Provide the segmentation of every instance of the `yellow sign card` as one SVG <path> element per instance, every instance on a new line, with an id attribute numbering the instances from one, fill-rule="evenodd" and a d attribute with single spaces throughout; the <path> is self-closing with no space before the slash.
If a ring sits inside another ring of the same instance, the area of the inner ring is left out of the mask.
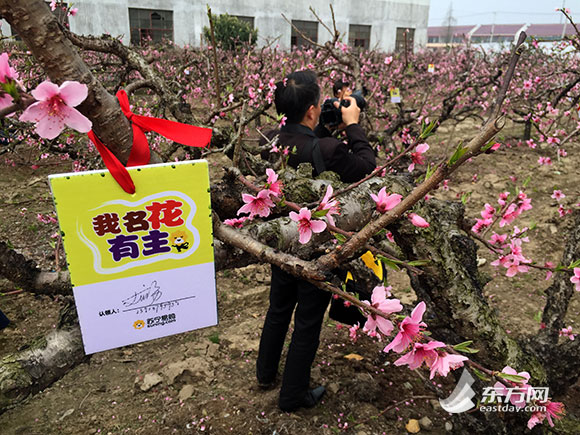
<path id="1" fill-rule="evenodd" d="M 85 346 L 87 353 L 124 345 L 217 323 L 217 306 L 215 300 L 215 277 L 213 263 L 213 243 L 208 168 L 206 161 L 190 161 L 130 168 L 129 172 L 136 186 L 136 193 L 131 195 L 123 191 L 107 170 L 55 175 L 49 177 L 58 215 Z M 204 312 L 201 322 L 191 322 L 191 316 L 197 311 Z M 102 333 L 109 329 L 114 337 L 111 341 Z M 147 313 L 161 314 L 160 319 L 148 318 Z M 128 331 L 126 335 L 119 334 L 119 329 Z"/>

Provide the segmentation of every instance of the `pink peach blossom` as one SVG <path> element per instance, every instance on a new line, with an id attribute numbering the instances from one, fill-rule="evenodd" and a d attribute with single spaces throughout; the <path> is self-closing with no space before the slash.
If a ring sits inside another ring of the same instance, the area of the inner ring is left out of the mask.
<path id="1" fill-rule="evenodd" d="M 575 283 L 575 289 L 576 291 L 580 291 L 580 268 L 574 268 L 574 275 L 570 280 L 574 285 Z"/>
<path id="2" fill-rule="evenodd" d="M 243 217 L 224 220 L 224 224 L 236 228 L 242 228 L 243 224 L 248 218 L 247 216 L 243 216 Z"/>
<path id="3" fill-rule="evenodd" d="M 561 192 L 563 191 L 559 190 L 554 190 L 552 196 L 551 194 L 551 198 L 555 199 L 558 201 L 559 201 L 567 196 Z"/>
<path id="4" fill-rule="evenodd" d="M 425 219 L 418 215 L 414 213 L 409 213 L 408 216 L 409 219 L 414 226 L 422 228 L 426 228 L 430 226 L 430 225 Z"/>
<path id="5" fill-rule="evenodd" d="M 0 56 L 0 83 L 7 83 L 10 81 L 17 80 L 18 76 L 17 72 L 11 67 L 10 67 L 8 54 L 3 52 Z"/>
<path id="6" fill-rule="evenodd" d="M 438 356 L 436 349 L 445 346 L 445 343 L 438 341 L 432 341 L 427 343 L 415 343 L 412 350 L 395 361 L 394 365 L 399 366 L 407 364 L 412 371 L 418 368 L 425 362 L 429 368 L 435 361 Z"/>
<path id="7" fill-rule="evenodd" d="M 409 166 L 408 169 L 409 172 L 413 172 L 415 164 L 424 164 L 424 157 L 421 155 L 423 154 L 429 149 L 429 145 L 425 143 L 417 145 L 416 150 L 415 152 L 412 152 L 410 156 L 411 156 L 412 162 Z"/>
<path id="8" fill-rule="evenodd" d="M 330 183 L 327 187 L 326 193 L 317 209 L 320 210 L 328 210 L 328 211 L 325 217 L 330 225 L 335 226 L 335 222 L 332 216 L 334 214 L 339 214 L 340 210 L 338 201 L 335 199 L 331 200 L 333 193 L 333 189 Z"/>
<path id="9" fill-rule="evenodd" d="M 401 311 L 403 308 L 399 300 L 395 299 L 387 299 L 387 294 L 388 290 L 383 286 L 378 286 L 374 288 L 371 297 L 371 303 L 364 301 L 363 302 L 387 314 Z M 373 313 L 370 313 L 364 326 L 363 330 L 366 332 L 373 332 L 378 328 L 381 333 L 385 335 L 390 335 L 394 327 L 391 321 L 384 318 Z"/>
<path id="10" fill-rule="evenodd" d="M 61 133 L 65 126 L 69 127 L 82 133 L 86 133 L 90 131 L 92 127 L 91 121 L 74 108 L 86 99 L 88 92 L 87 85 L 76 82 L 65 81 L 60 87 L 49 81 L 43 81 L 36 89 L 31 92 L 32 96 L 39 101 L 29 106 L 21 115 L 19 119 L 22 121 L 36 122 L 36 133 L 40 136 L 47 139 L 54 139 Z"/>
<path id="11" fill-rule="evenodd" d="M 565 412 L 564 405 L 560 402 L 552 402 L 549 400 L 545 402 L 538 402 L 537 405 L 545 407 L 547 411 L 537 411 L 533 413 L 527 424 L 528 429 L 532 429 L 536 424 L 541 423 L 547 418 L 549 424 L 552 428 L 554 425 L 552 417 L 556 419 L 561 419 Z"/>
<path id="12" fill-rule="evenodd" d="M 389 210 L 393 208 L 401 202 L 402 195 L 396 194 L 390 194 L 390 195 L 386 193 L 386 187 L 384 187 L 379 191 L 378 195 L 370 194 L 371 198 L 376 202 L 376 208 L 380 213 L 384 213 Z"/>
<path id="13" fill-rule="evenodd" d="M 406 317 L 399 325 L 399 331 L 393 340 L 385 347 L 383 351 L 386 352 L 393 350 L 398 353 L 403 352 L 417 337 L 420 333 L 422 328 L 427 327 L 427 325 L 422 321 L 422 317 L 426 309 L 426 305 L 425 302 L 420 302 L 413 310 L 410 317 Z"/>
<path id="14" fill-rule="evenodd" d="M 469 359 L 465 356 L 454 354 L 447 354 L 446 352 L 438 353 L 437 357 L 431 365 L 430 376 L 431 380 L 437 372 L 442 376 L 447 376 L 450 370 L 453 370 L 459 367 L 463 366 L 463 361 L 467 361 Z"/>
<path id="15" fill-rule="evenodd" d="M 502 373 L 521 376 L 526 379 L 520 381 L 516 383 L 517 385 L 512 391 L 517 394 L 512 394 L 504 384 L 500 382 L 495 382 L 494 387 L 496 393 L 505 396 L 511 395 L 509 397 L 510 402 L 515 406 L 519 408 L 526 406 L 525 395 L 521 392 L 527 392 L 531 387 L 527 383 L 530 378 L 529 372 L 518 372 L 509 366 L 505 366 L 502 370 Z"/>
<path id="16" fill-rule="evenodd" d="M 299 240 L 300 244 L 306 244 L 310 239 L 313 233 L 320 233 L 326 229 L 326 223 L 322 221 L 318 220 L 312 220 L 311 215 L 311 211 L 304 207 L 300 209 L 299 213 L 290 212 L 289 216 L 293 221 L 298 222 Z"/>
<path id="17" fill-rule="evenodd" d="M 270 194 L 268 190 L 261 190 L 255 197 L 249 194 L 242 194 L 242 199 L 245 204 L 238 210 L 237 214 L 239 215 L 243 213 L 250 213 L 249 218 L 253 218 L 254 215 L 265 217 L 269 216 L 271 207 L 274 207 L 274 203 L 270 198 Z"/>
<path id="18" fill-rule="evenodd" d="M 266 169 L 267 179 L 267 183 L 266 188 L 270 195 L 279 198 L 282 193 L 282 185 L 281 181 L 278 181 L 278 174 L 276 174 L 274 170 L 268 168 Z"/>

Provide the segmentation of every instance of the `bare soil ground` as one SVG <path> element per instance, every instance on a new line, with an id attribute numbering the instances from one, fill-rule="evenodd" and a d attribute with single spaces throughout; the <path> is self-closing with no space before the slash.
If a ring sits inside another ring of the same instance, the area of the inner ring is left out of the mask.
<path id="1" fill-rule="evenodd" d="M 382 353 L 383 345 L 364 336 L 355 344 L 348 339 L 348 330 L 327 319 L 324 325 L 311 383 L 327 385 L 327 394 L 322 404 L 313 409 L 286 415 L 277 408 L 277 389 L 265 392 L 257 388 L 254 375 L 257 347 L 268 299 L 269 269 L 266 264 L 217 273 L 219 325 L 214 327 L 96 354 L 56 383 L 19 406 L 0 415 L 0 433 L 5 434 L 163 434 L 167 433 L 262 434 L 331 434 L 345 431 L 358 435 L 406 433 L 405 424 L 412 418 L 429 417 L 433 424 L 431 433 L 454 433 L 458 428 L 444 429 L 451 417 L 439 407 L 436 396 L 443 397 L 454 388 L 454 378 L 435 378 L 438 394 L 424 369 L 415 372 L 392 365 L 397 356 Z M 549 197 L 556 188 L 566 193 L 565 203 L 572 208 L 580 200 L 578 143 L 567 146 L 568 156 L 558 161 L 553 150 L 530 149 L 511 140 L 512 147 L 503 146 L 492 156 L 484 155 L 463 167 L 449 183 L 449 192 L 439 188 L 434 197 L 456 200 L 464 193 L 472 192 L 465 206 L 469 217 L 477 217 L 484 203 L 496 204 L 498 193 L 514 185 L 511 175 L 519 186 L 531 174 L 526 192 L 532 199 L 533 209 L 523 214 L 519 227 L 537 225 L 530 233 L 530 242 L 524 245 L 524 254 L 542 264 L 546 261 L 559 262 L 570 218 L 559 218 L 556 201 Z M 0 179 L 0 240 L 8 241 L 20 252 L 34 259 L 44 268 L 57 267 L 50 236 L 57 231 L 56 225 L 38 222 L 37 213 L 50 214 L 54 211 L 45 175 L 70 170 L 70 165 L 48 160 L 34 170 L 27 163 L 14 168 L 2 166 Z M 489 266 L 494 257 L 482 246 L 478 255 L 486 262 L 480 267 L 492 278 L 485 290 L 491 304 L 498 309 L 507 329 L 515 336 L 533 334 L 540 326 L 535 318 L 544 305 L 545 272 L 535 270 L 515 278 L 507 278 L 504 271 Z M 20 292 L 9 282 L 0 280 L 0 307 L 13 321 L 12 326 L 0 332 L 0 356 L 16 351 L 36 336 L 42 335 L 55 326 L 62 303 L 60 299 Z M 395 294 L 408 304 L 415 300 L 405 274 L 389 272 Z M 448 140 L 450 135 L 468 135 L 469 131 L 442 129 L 431 143 L 430 157 L 444 155 L 444 147 L 438 143 Z M 566 396 L 554 398 L 565 402 L 568 414 L 580 414 L 580 387 L 577 383 Z M 568 323 L 578 333 L 580 318 L 580 302 L 575 296 L 569 309 Z M 551 166 L 538 166 L 539 155 L 550 155 L 555 163 Z M 219 171 L 224 156 L 211 155 L 212 170 Z M 345 358 L 351 354 L 358 354 L 362 359 Z"/>

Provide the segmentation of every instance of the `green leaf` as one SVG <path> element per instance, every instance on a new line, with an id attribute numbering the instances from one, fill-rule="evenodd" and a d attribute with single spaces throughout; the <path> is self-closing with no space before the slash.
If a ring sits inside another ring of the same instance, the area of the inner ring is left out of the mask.
<path id="1" fill-rule="evenodd" d="M 454 153 L 449 160 L 447 164 L 449 168 L 450 167 L 452 166 L 467 152 L 468 148 L 463 146 L 463 142 L 460 142 L 456 149 Z"/>
<path id="2" fill-rule="evenodd" d="M 436 169 L 436 165 L 431 165 L 431 163 L 429 163 L 426 170 L 425 176 L 425 180 L 427 180 L 435 173 Z"/>
<path id="3" fill-rule="evenodd" d="M 420 139 L 424 140 L 433 135 L 434 134 L 432 131 L 437 124 L 437 121 L 433 121 L 428 124 L 426 124 L 423 120 L 421 128 Z"/>
<path id="4" fill-rule="evenodd" d="M 522 376 L 510 374 L 502 373 L 496 373 L 497 376 L 504 379 L 517 383 L 521 383 L 521 382 L 526 380 L 526 378 Z"/>
<path id="5" fill-rule="evenodd" d="M 466 347 L 472 344 L 474 342 L 471 340 L 454 345 L 453 348 L 456 350 L 460 350 L 458 349 Z"/>
<path id="6" fill-rule="evenodd" d="M 470 196 L 471 196 L 472 192 L 466 192 L 462 194 L 461 198 L 461 202 L 465 205 Z"/>
<path id="7" fill-rule="evenodd" d="M 577 260 L 571 263 L 569 267 L 567 268 L 572 269 L 580 266 L 580 259 Z"/>
<path id="8" fill-rule="evenodd" d="M 485 382 L 489 382 L 491 379 L 482 372 L 479 370 L 473 367 L 470 367 L 474 374 L 480 379 Z"/>
<path id="9" fill-rule="evenodd" d="M 384 228 L 380 230 L 374 235 L 377 236 L 381 236 L 385 235 L 387 231 Z"/>
<path id="10" fill-rule="evenodd" d="M 384 257 L 383 256 L 380 260 L 385 266 L 392 269 L 396 271 L 398 271 L 401 269 L 397 266 L 396 262 L 391 260 Z"/>
<path id="11" fill-rule="evenodd" d="M 15 100 L 19 99 L 19 93 L 16 85 L 16 81 L 11 80 L 6 83 L 2 83 L 2 90 L 8 94 Z"/>
<path id="12" fill-rule="evenodd" d="M 539 310 L 534 316 L 534 320 L 539 323 L 541 323 L 542 317 L 542 310 Z"/>
<path id="13" fill-rule="evenodd" d="M 343 235 L 338 233 L 333 233 L 334 237 L 337 239 L 340 244 L 344 244 L 347 240 L 346 236 Z"/>
<path id="14" fill-rule="evenodd" d="M 480 350 L 471 348 L 468 346 L 474 342 L 472 341 L 467 341 L 453 346 L 454 349 L 460 352 L 465 353 L 469 353 L 471 354 L 480 352 L 478 351 Z"/>
<path id="15" fill-rule="evenodd" d="M 408 265 L 418 267 L 426 265 L 430 263 L 432 261 L 428 260 L 415 260 L 407 262 Z"/>
<path id="16" fill-rule="evenodd" d="M 531 180 L 531 176 L 529 176 L 524 180 L 523 185 L 524 188 L 527 187 L 527 186 Z"/>
<path id="17" fill-rule="evenodd" d="M 325 210 L 317 210 L 313 212 L 312 212 L 311 216 L 314 218 L 319 218 L 323 217 L 327 214 L 329 210 L 327 209 L 323 209 Z"/>
<path id="18" fill-rule="evenodd" d="M 481 151 L 484 152 L 490 149 L 497 141 L 494 139 L 491 140 L 485 145 L 481 148 Z"/>

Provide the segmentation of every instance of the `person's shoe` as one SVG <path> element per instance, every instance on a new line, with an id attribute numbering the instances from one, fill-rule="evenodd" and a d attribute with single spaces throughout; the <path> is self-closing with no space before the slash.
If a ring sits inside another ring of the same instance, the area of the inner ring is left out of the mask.
<path id="1" fill-rule="evenodd" d="M 301 408 L 311 408 L 320 402 L 325 393 L 326 390 L 324 386 L 319 386 L 315 388 L 308 391 L 304 397 L 299 403 L 289 407 L 280 405 L 280 409 L 285 412 L 293 412 Z"/>
<path id="2" fill-rule="evenodd" d="M 258 386 L 258 388 L 261 390 L 266 391 L 274 389 L 277 383 L 276 379 L 272 380 L 274 381 L 266 382 L 258 380 L 257 382 Z"/>

